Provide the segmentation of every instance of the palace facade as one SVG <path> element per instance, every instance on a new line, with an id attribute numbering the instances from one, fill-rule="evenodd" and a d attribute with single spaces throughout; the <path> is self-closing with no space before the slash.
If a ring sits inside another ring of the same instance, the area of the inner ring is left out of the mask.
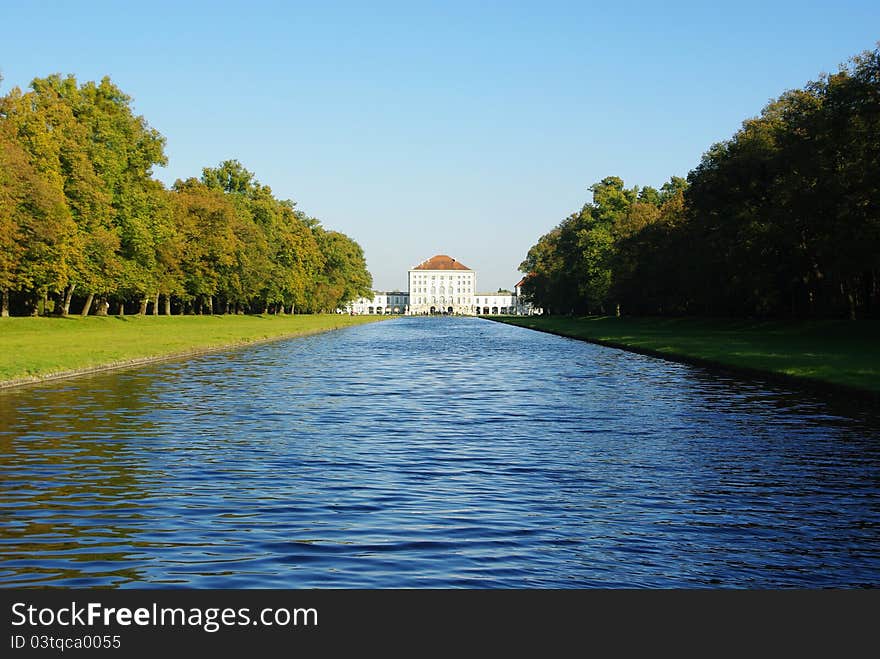
<path id="1" fill-rule="evenodd" d="M 437 255 L 408 270 L 408 291 L 375 292 L 372 298 L 359 298 L 339 311 L 357 315 L 368 314 L 432 315 L 436 314 L 457 315 L 530 315 L 541 312 L 522 300 L 521 290 L 522 280 L 514 287 L 514 292 L 504 291 L 481 293 L 476 287 L 476 272 L 448 255 Z"/>

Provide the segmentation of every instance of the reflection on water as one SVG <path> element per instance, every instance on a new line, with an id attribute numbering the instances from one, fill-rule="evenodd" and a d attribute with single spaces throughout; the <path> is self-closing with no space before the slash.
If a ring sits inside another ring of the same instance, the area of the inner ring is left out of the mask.
<path id="1" fill-rule="evenodd" d="M 63 382 L 0 393 L 0 585 L 248 587 L 848 587 L 880 585 L 880 471 L 880 419 L 864 405 L 846 406 L 775 384 L 742 379 L 476 319 L 404 318 L 390 322 Z"/>

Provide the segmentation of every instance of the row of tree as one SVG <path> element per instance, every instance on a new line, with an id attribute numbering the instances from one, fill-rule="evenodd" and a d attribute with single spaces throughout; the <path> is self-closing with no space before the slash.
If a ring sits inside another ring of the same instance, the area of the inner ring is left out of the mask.
<path id="1" fill-rule="evenodd" d="M 73 76 L 35 79 L 26 93 L 16 87 L 0 99 L 0 287 L 3 314 L 53 312 L 65 315 L 78 307 L 82 315 L 116 313 L 322 312 L 334 310 L 352 299 L 370 292 L 372 281 L 360 246 L 344 234 L 324 229 L 319 222 L 296 209 L 294 202 L 278 199 L 236 160 L 227 161 L 215 168 L 205 168 L 200 179 L 178 180 L 169 191 L 153 177 L 152 167 L 165 164 L 164 138 L 131 110 L 131 99 L 108 79 L 79 85 Z"/>
<path id="2" fill-rule="evenodd" d="M 609 177 L 590 187 L 594 199 L 538 240 L 519 269 L 527 275 L 523 293 L 551 313 L 596 314 L 683 314 L 745 316 L 876 317 L 880 311 L 880 48 L 855 56 L 836 73 L 784 94 L 767 105 L 759 117 L 747 120 L 731 139 L 712 146 L 686 180 L 674 177 L 660 189 L 627 187 L 619 177 Z"/>

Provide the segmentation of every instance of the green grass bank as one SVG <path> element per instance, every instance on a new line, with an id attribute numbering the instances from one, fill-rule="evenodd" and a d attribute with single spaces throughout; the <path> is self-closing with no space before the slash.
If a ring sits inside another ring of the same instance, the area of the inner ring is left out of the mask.
<path id="1" fill-rule="evenodd" d="M 496 321 L 683 362 L 731 368 L 739 371 L 797 380 L 807 383 L 880 395 L 880 321 L 766 321 L 683 318 L 549 317 L 493 317 Z"/>
<path id="2" fill-rule="evenodd" d="M 388 317 L 328 314 L 324 315 L 172 316 L 151 316 L 40 318 L 0 318 L 0 387 L 4 387 L 118 367 L 142 364 L 161 359 L 187 356 L 219 349 L 263 341 L 327 331 L 380 320 Z"/>

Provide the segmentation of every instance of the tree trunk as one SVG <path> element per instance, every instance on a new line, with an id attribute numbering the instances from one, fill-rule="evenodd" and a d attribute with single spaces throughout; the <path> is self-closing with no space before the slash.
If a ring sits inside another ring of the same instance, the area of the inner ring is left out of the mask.
<path id="1" fill-rule="evenodd" d="M 142 316 L 146 315 L 147 307 L 148 303 L 148 299 L 145 294 L 141 299 L 138 314 Z"/>
<path id="2" fill-rule="evenodd" d="M 263 312 L 263 315 L 268 315 L 268 304 L 264 304 Z"/>
<path id="3" fill-rule="evenodd" d="M 76 285 L 72 283 L 67 289 L 65 293 L 64 299 L 61 308 L 61 313 L 60 315 L 64 317 L 68 316 L 73 293 Z"/>
<path id="4" fill-rule="evenodd" d="M 209 315 L 213 315 L 213 297 L 212 295 L 207 297 L 207 314 Z"/>
<path id="5" fill-rule="evenodd" d="M 88 316 L 94 299 L 94 293 L 89 293 L 83 307 L 81 311 L 81 316 Z"/>
<path id="6" fill-rule="evenodd" d="M 118 305 L 118 310 L 117 315 L 120 316 L 124 316 L 125 314 L 125 304 L 123 300 L 120 300 L 120 301 Z"/>
<path id="7" fill-rule="evenodd" d="M 42 315 L 49 315 L 49 305 L 48 292 L 44 291 L 42 294 Z"/>
<path id="8" fill-rule="evenodd" d="M 153 301 L 152 315 L 156 316 L 159 315 L 159 299 L 160 295 L 158 291 L 155 294 Z"/>
<path id="9" fill-rule="evenodd" d="M 171 295 L 169 294 L 165 294 L 165 315 L 170 317 L 171 313 Z"/>
<path id="10" fill-rule="evenodd" d="M 0 313 L 0 317 L 9 317 L 9 294 L 8 289 L 4 288 L 0 293 Z"/>

